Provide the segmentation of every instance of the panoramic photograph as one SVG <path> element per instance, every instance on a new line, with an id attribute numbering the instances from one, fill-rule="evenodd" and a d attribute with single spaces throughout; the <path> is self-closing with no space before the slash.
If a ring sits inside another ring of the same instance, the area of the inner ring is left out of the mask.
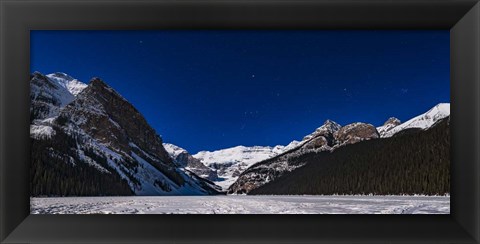
<path id="1" fill-rule="evenodd" d="M 169 30 L 129 31 L 62 31 L 36 30 L 30 32 L 30 139 L 31 143 L 30 182 L 30 214 L 450 214 L 450 43 L 448 30 Z"/>

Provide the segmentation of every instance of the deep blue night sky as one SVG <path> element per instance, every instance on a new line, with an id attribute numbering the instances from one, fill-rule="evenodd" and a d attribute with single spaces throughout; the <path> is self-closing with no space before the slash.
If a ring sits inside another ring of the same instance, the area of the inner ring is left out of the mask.
<path id="1" fill-rule="evenodd" d="M 438 103 L 450 101 L 449 61 L 449 31 L 439 31 L 31 31 L 31 71 L 39 71 L 45 74 L 62 71 L 86 83 L 93 77 L 100 77 L 134 105 L 163 138 L 164 142 L 174 143 L 194 153 L 201 150 L 215 150 L 238 145 L 268 145 L 287 144 L 294 139 L 299 140 L 323 124 L 326 119 L 334 120 L 342 125 L 359 121 L 371 123 L 377 127 L 393 115 L 403 121 L 426 111 Z"/>

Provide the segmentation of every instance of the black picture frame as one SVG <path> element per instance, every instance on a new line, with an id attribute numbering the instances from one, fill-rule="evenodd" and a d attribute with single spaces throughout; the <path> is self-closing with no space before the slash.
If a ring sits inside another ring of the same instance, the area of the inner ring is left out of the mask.
<path id="1" fill-rule="evenodd" d="M 176 0 L 101 0 L 97 1 L 61 0 L 0 0 L 1 55 L 0 82 L 0 241 L 6 243 L 90 243 L 94 242 L 145 243 L 186 243 L 193 242 L 216 243 L 340 243 L 480 243 L 479 181 L 480 133 L 480 5 L 477 0 L 408 0 L 373 1 L 369 0 L 259 0 L 255 1 L 249 0 Z M 451 38 L 451 112 L 452 158 L 451 215 L 219 215 L 29 215 L 29 178 L 28 167 L 30 162 L 29 133 L 29 31 L 40 30 L 74 30 L 97 29 L 101 30 L 140 29 L 449 29 Z"/>

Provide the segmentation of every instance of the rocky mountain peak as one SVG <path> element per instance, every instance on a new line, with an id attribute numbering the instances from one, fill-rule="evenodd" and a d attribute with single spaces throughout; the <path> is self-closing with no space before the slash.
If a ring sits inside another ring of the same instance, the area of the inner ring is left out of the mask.
<path id="1" fill-rule="evenodd" d="M 439 121 L 449 116 L 450 114 L 450 103 L 440 103 L 435 106 L 426 112 L 415 117 L 401 124 L 394 126 L 389 125 L 385 126 L 378 127 L 377 129 L 382 137 L 390 137 L 401 131 L 406 129 L 415 128 L 424 130 L 430 128 Z"/>
<path id="2" fill-rule="evenodd" d="M 167 143 L 163 143 L 164 147 L 166 150 L 176 163 L 188 170 L 203 178 L 213 181 L 218 180 L 218 175 L 216 171 L 204 165 L 200 160 L 195 158 L 191 155 L 190 155 L 188 151 L 180 147 L 173 144 Z"/>
<path id="3" fill-rule="evenodd" d="M 335 139 L 339 145 L 348 144 L 352 144 L 361 141 L 371 139 L 379 138 L 380 136 L 378 132 L 374 126 L 366 123 L 357 122 L 345 126 L 339 129 L 335 134 Z"/>
<path id="4" fill-rule="evenodd" d="M 331 132 L 338 131 L 341 127 L 342 126 L 334 121 L 327 119 L 321 127 L 316 130 L 326 130 Z"/>
<path id="5" fill-rule="evenodd" d="M 45 152 L 50 142 L 58 145 L 45 154 L 45 162 L 61 159 L 62 163 L 67 162 L 75 166 L 69 169 L 73 178 L 81 167 L 92 167 L 98 170 L 92 172 L 92 178 L 104 177 L 110 186 L 87 189 L 88 191 L 103 194 L 126 194 L 133 193 L 138 195 L 199 194 L 217 194 L 219 189 L 210 182 L 202 179 L 185 167 L 181 167 L 173 161 L 163 146 L 161 138 L 137 109 L 106 83 L 98 78 L 92 78 L 88 86 L 62 73 L 55 73 L 44 76 L 40 73 L 33 73 L 31 83 L 31 138 L 38 140 L 49 140 L 49 143 L 36 143 L 33 148 L 39 152 Z M 122 184 L 128 188 L 124 191 L 118 191 L 107 188 L 116 184 Z M 58 178 L 67 180 L 70 175 L 64 175 L 58 172 L 54 172 Z M 73 94 L 78 91 L 78 95 Z"/>
<path id="6" fill-rule="evenodd" d="M 46 75 L 50 81 L 65 89 L 71 94 L 74 96 L 76 96 L 88 86 L 84 83 L 76 79 L 65 73 L 61 72 L 57 72 L 50 74 Z"/>
<path id="7" fill-rule="evenodd" d="M 308 135 L 303 138 L 303 141 L 307 141 L 320 136 L 323 136 L 328 138 L 333 137 L 333 134 L 341 128 L 341 125 L 331 120 L 326 120 L 323 125 L 318 128 L 312 133 Z"/>
<path id="8" fill-rule="evenodd" d="M 73 77 L 65 73 L 61 72 L 55 72 L 49 75 L 50 76 L 60 78 L 67 80 L 76 80 Z"/>
<path id="9" fill-rule="evenodd" d="M 383 126 L 390 125 L 396 126 L 401 124 L 401 121 L 398 119 L 394 117 L 390 117 L 383 125 Z"/>
<path id="10" fill-rule="evenodd" d="M 30 95 L 31 105 L 30 109 L 31 117 L 31 121 L 36 120 L 40 120 L 54 117 L 58 115 L 61 108 L 62 108 L 74 100 L 76 93 L 71 91 L 76 90 L 81 91 L 86 85 L 75 80 L 75 84 L 69 83 L 65 80 L 60 78 L 54 77 L 53 74 L 45 75 L 37 71 L 31 74 L 30 87 Z"/>
<path id="11" fill-rule="evenodd" d="M 322 124 L 325 125 L 332 125 L 333 123 L 333 125 L 337 124 L 335 121 L 328 119 Z"/>
<path id="12" fill-rule="evenodd" d="M 97 89 L 102 89 L 109 88 L 111 89 L 109 85 L 104 82 L 101 78 L 97 77 L 94 77 L 90 80 L 89 85 L 90 86 Z"/>
<path id="13" fill-rule="evenodd" d="M 143 149 L 146 153 L 157 156 L 163 163 L 172 165 L 173 161 L 163 147 L 161 138 L 152 127 L 150 127 L 143 115 L 132 105 L 107 84 L 99 78 L 93 78 L 88 86 L 83 92 L 79 94 L 78 98 L 63 111 L 64 117 L 68 117 L 75 121 L 79 126 L 97 139 L 105 143 L 109 143 L 127 151 L 134 145 Z"/>
<path id="14" fill-rule="evenodd" d="M 380 138 L 380 131 L 387 131 L 386 136 L 382 135 L 382 137 L 386 137 L 391 133 L 405 129 L 414 128 L 428 128 L 443 121 L 445 117 L 449 117 L 449 103 L 445 104 L 439 104 L 424 114 L 418 116 L 402 124 L 398 119 L 391 117 L 384 125 L 377 128 L 370 124 L 358 122 L 346 125 L 342 127 L 333 121 L 328 120 L 313 133 L 305 137 L 294 149 L 282 154 L 255 164 L 244 171 L 238 178 L 228 189 L 228 193 L 236 193 L 240 194 L 247 193 L 255 189 L 275 180 L 285 174 L 305 165 L 304 156 L 313 155 L 323 155 L 318 152 L 327 151 L 333 152 L 340 147 L 348 147 L 348 144 L 352 144 L 366 140 Z M 333 130 L 333 142 L 329 142 L 328 137 Z"/>
<path id="15" fill-rule="evenodd" d="M 35 71 L 30 75 L 31 79 L 34 78 L 38 78 L 36 79 L 40 78 L 45 77 L 43 74 L 37 71 Z"/>
<path id="16" fill-rule="evenodd" d="M 326 149 L 334 145 L 335 140 L 334 138 L 334 134 L 342 127 L 339 124 L 331 120 L 326 120 L 323 125 L 318 128 L 312 133 L 311 134 L 304 137 L 303 140 L 305 142 L 304 147 L 308 149 L 313 149 L 324 148 Z"/>
<path id="17" fill-rule="evenodd" d="M 402 123 L 401 122 L 399 119 L 398 119 L 394 117 L 390 117 L 382 126 L 377 127 L 377 131 L 379 132 L 380 136 L 380 137 L 384 137 L 384 135 L 388 133 L 393 129 Z"/>
<path id="18" fill-rule="evenodd" d="M 31 86 L 34 85 L 37 87 L 40 87 L 47 86 L 51 88 L 56 88 L 54 84 L 44 75 L 41 73 L 37 71 L 35 71 L 35 72 L 31 74 L 31 78 L 30 82 Z"/>

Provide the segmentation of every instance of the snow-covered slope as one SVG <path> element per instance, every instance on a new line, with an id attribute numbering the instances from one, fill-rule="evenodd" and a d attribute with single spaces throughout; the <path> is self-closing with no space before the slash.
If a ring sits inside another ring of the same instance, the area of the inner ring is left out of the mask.
<path id="1" fill-rule="evenodd" d="M 256 146 L 250 147 L 244 146 L 240 146 L 214 151 L 200 151 L 192 157 L 199 159 L 203 164 L 212 169 L 216 170 L 218 177 L 214 182 L 225 190 L 232 184 L 245 169 L 256 163 L 270 158 L 296 147 L 301 142 L 293 141 L 286 146 L 278 145 L 274 147 L 264 146 Z"/>
<path id="2" fill-rule="evenodd" d="M 31 121 L 30 133 L 32 137 L 38 139 L 45 138 L 49 138 L 56 133 L 49 124 L 57 117 L 63 108 L 74 100 L 77 95 L 87 87 L 86 84 L 60 72 L 44 75 L 39 72 L 33 72 L 30 84 L 30 95 L 31 105 L 30 109 L 31 117 Z"/>
<path id="3" fill-rule="evenodd" d="M 166 150 L 172 158 L 179 166 L 188 170 L 205 179 L 213 181 L 218 180 L 217 171 L 204 165 L 200 160 L 195 158 L 189 154 L 187 150 L 173 144 L 167 143 L 163 143 L 163 145 Z"/>
<path id="4" fill-rule="evenodd" d="M 382 126 L 375 128 L 373 125 L 365 123 L 353 123 L 348 125 L 342 126 L 328 119 L 324 124 L 309 135 L 305 136 L 301 142 L 297 143 L 295 148 L 282 154 L 276 155 L 269 157 L 256 164 L 251 165 L 240 174 L 237 179 L 228 189 L 228 193 L 246 193 L 253 189 L 273 180 L 288 172 L 290 172 L 305 164 L 305 162 L 297 162 L 291 159 L 311 152 L 332 151 L 343 146 L 356 143 L 365 140 L 375 139 L 381 137 L 390 137 L 403 130 L 413 128 L 428 129 L 450 114 L 450 103 L 440 103 L 425 113 L 415 117 L 401 124 L 399 120 L 392 117 Z"/>
<path id="5" fill-rule="evenodd" d="M 99 184 L 99 179 L 105 181 L 105 185 L 86 188 L 78 187 L 68 194 L 74 195 L 95 194 L 93 195 L 129 194 L 127 190 L 136 195 L 194 195 L 217 194 L 218 190 L 215 186 L 175 163 L 163 147 L 161 138 L 135 107 L 99 78 L 93 78 L 88 86 L 63 73 L 56 73 L 45 76 L 37 72 L 31 78 L 31 113 L 33 117 L 31 121 L 32 155 L 37 155 L 32 160 L 36 161 L 37 172 L 48 171 L 50 181 L 61 182 L 62 189 L 50 187 L 43 187 L 46 181 L 39 181 L 36 194 L 51 195 L 66 194 L 71 187 L 64 187 L 68 184 L 75 187 L 79 180 L 78 175 L 88 171 L 92 182 L 85 182 L 85 186 Z M 49 163 L 56 167 L 56 163 L 71 165 L 71 167 L 59 166 L 62 171 L 50 169 L 53 167 L 37 166 Z M 117 187 L 123 186 L 122 191 Z"/>
<path id="6" fill-rule="evenodd" d="M 337 123 L 328 119 L 325 123 L 310 134 L 306 136 L 300 141 L 295 140 L 285 146 L 279 145 L 274 147 L 262 146 L 251 146 L 253 147 L 240 146 L 214 151 L 202 151 L 192 156 L 198 159 L 204 164 L 210 168 L 216 170 L 219 179 L 212 179 L 216 184 L 220 186 L 225 190 L 233 184 L 244 171 L 255 164 L 275 157 L 294 150 L 298 153 L 304 153 L 313 150 L 330 150 L 335 144 L 335 135 L 342 127 Z M 277 171 L 290 171 L 300 166 L 297 165 L 293 166 L 284 164 L 284 160 L 274 166 L 268 165 L 279 170 Z M 172 154 L 181 153 L 180 149 L 176 148 L 176 150 L 172 148 Z M 376 128 L 372 127 L 373 131 Z"/>
<path id="7" fill-rule="evenodd" d="M 180 155 L 184 153 L 188 153 L 188 151 L 183 148 L 180 147 L 176 145 L 169 143 L 163 143 L 163 145 L 165 149 L 169 154 L 172 158 L 175 158 Z"/>
<path id="8" fill-rule="evenodd" d="M 241 162 L 247 165 L 251 165 L 251 164 L 278 154 L 279 153 L 283 152 L 284 146 L 277 146 L 273 147 L 263 146 L 255 146 L 251 147 L 241 146 L 235 146 L 237 147 L 228 148 L 211 152 L 212 151 L 202 151 L 197 153 L 192 156 L 199 159 L 204 163 L 210 166 L 214 164 L 221 165 L 236 163 L 237 162 Z"/>
<path id="9" fill-rule="evenodd" d="M 377 130 L 384 132 L 379 135 L 382 137 L 390 137 L 399 132 L 403 130 L 412 128 L 427 129 L 434 125 L 438 121 L 450 115 L 450 103 L 440 103 L 435 106 L 426 112 L 411 119 L 388 130 L 384 130 L 383 126 L 377 128 Z"/>
<path id="10" fill-rule="evenodd" d="M 33 72 L 30 83 L 31 91 L 30 90 L 31 110 L 32 120 L 41 120 L 51 118 L 57 116 L 59 113 L 60 109 L 64 107 L 75 99 L 76 95 L 88 86 L 87 85 L 63 73 L 55 73 L 47 75 L 44 75 L 39 72 Z"/>
<path id="11" fill-rule="evenodd" d="M 390 117 L 383 125 L 376 128 L 380 136 L 381 137 L 391 130 L 395 127 L 401 124 L 401 121 L 398 119 L 394 117 Z"/>
<path id="12" fill-rule="evenodd" d="M 302 141 L 295 143 L 295 146 L 288 150 L 284 150 L 284 152 L 254 164 L 240 174 L 237 179 L 228 189 L 227 193 L 240 194 L 247 193 L 252 190 L 278 178 L 285 174 L 303 166 L 306 162 L 297 162 L 292 163 L 293 158 L 301 157 L 302 155 L 313 152 L 332 151 L 339 147 L 350 144 L 356 143 L 360 141 L 378 138 L 378 133 L 373 125 L 362 123 L 354 123 L 343 126 L 331 120 L 326 120 L 323 125 L 319 127 L 312 133 L 304 137 Z"/>
<path id="13" fill-rule="evenodd" d="M 87 84 L 84 83 L 64 73 L 60 72 L 49 74 L 45 76 L 67 90 L 74 96 L 78 95 L 81 91 L 87 87 Z"/>

